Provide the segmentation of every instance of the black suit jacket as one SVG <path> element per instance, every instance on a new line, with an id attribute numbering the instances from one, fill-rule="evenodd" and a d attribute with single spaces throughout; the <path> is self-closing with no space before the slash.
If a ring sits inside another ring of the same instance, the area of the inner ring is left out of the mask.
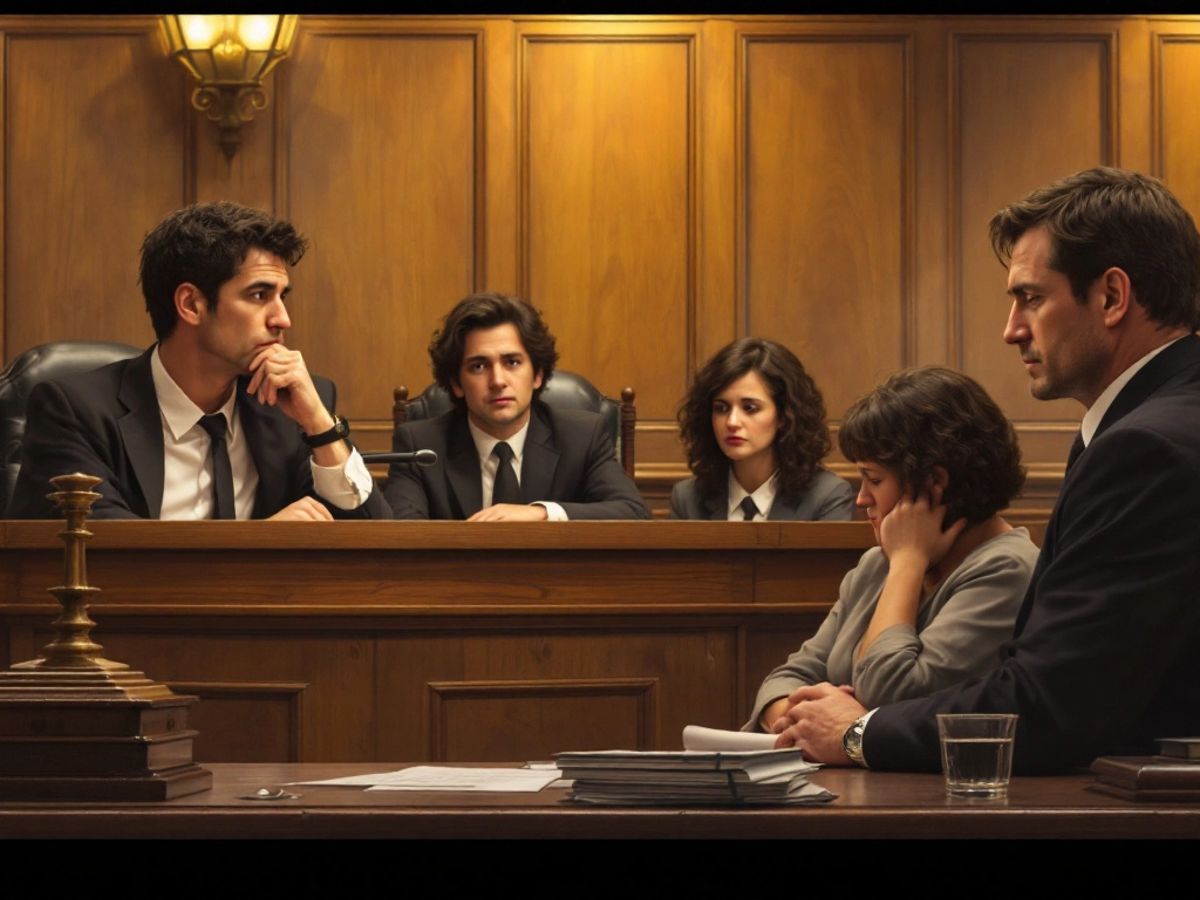
<path id="1" fill-rule="evenodd" d="M 990 675 L 970 680 L 924 698 L 881 707 L 867 723 L 863 752 L 871 768 L 933 770 L 940 764 L 935 713 L 1012 712 L 1019 714 L 1014 770 L 1033 774 L 1087 764 L 1098 755 L 1151 752 L 1155 737 L 1200 734 L 1200 532 L 1196 520 L 1200 506 L 1200 339 L 1189 335 L 1163 351 L 1133 377 L 1108 410 L 1090 444 L 1069 469 L 1048 526 L 1040 556 L 1015 625 L 1014 639 L 1002 648 L 999 666 Z"/>
<path id="2" fill-rule="evenodd" d="M 523 502 L 552 501 L 560 504 L 570 519 L 643 519 L 651 517 L 636 487 L 618 463 L 600 416 L 585 411 L 554 409 L 535 400 L 522 458 L 521 487 Z M 429 448 L 438 454 L 439 462 L 433 467 L 392 464 L 385 493 L 397 519 L 466 519 L 482 507 L 482 489 L 479 457 L 463 410 L 456 409 L 437 417 L 405 423 L 395 429 L 392 448 L 396 453 Z"/>
<path id="3" fill-rule="evenodd" d="M 22 450 L 22 465 L 7 512 L 7 518 L 57 518 L 62 515 L 45 496 L 52 490 L 50 477 L 77 471 L 104 479 L 96 489 L 102 496 L 91 510 L 93 518 L 158 518 L 161 510 L 164 478 L 164 452 L 161 417 L 151 372 L 151 349 L 140 356 L 85 373 L 37 385 L 30 394 Z M 253 518 L 265 518 L 305 495 L 314 496 L 310 465 L 311 452 L 302 439 L 299 427 L 276 407 L 262 405 L 244 392 L 248 378 L 241 378 L 236 385 L 238 416 L 259 476 Z M 377 488 L 360 508 L 348 511 L 326 504 L 336 518 L 390 518 L 390 511 Z M 335 392 L 321 398 L 332 411 Z"/>
<path id="4" fill-rule="evenodd" d="M 785 521 L 852 520 L 854 505 L 854 490 L 848 482 L 825 469 L 817 469 L 797 503 L 791 503 L 781 496 L 776 496 L 767 517 L 767 521 Z M 698 519 L 728 521 L 728 499 L 727 492 L 717 496 L 700 496 L 695 478 L 688 478 L 673 485 L 670 506 L 670 519 Z"/>

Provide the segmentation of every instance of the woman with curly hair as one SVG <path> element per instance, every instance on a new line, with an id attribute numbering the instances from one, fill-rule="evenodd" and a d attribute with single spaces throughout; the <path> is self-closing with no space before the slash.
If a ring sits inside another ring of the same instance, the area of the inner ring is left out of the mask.
<path id="1" fill-rule="evenodd" d="M 830 445 L 821 394 L 794 354 L 780 344 L 760 338 L 743 338 L 724 347 L 698 372 L 678 413 L 682 439 L 694 477 L 675 484 L 671 499 L 671 518 L 740 521 L 850 519 L 853 511 L 853 490 L 847 482 L 819 466 Z"/>
<path id="2" fill-rule="evenodd" d="M 1025 528 L 1012 528 L 999 514 L 1018 493 L 1025 479 L 1015 432 L 999 408 L 975 381 L 949 369 L 929 367 L 902 371 L 851 406 L 837 437 L 844 457 L 856 463 L 863 480 L 856 504 L 865 509 L 879 546 L 868 550 L 843 580 L 836 603 L 815 635 L 762 682 L 750 721 L 744 727 L 781 733 L 777 747 L 795 744 L 792 693 L 804 686 L 827 681 L 851 691 L 868 708 L 923 695 L 991 670 L 999 662 L 998 647 L 1008 639 L 1039 553 Z"/>

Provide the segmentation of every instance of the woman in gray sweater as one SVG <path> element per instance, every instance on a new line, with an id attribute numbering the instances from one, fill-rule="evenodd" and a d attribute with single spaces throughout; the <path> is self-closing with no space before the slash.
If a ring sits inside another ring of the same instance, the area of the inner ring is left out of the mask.
<path id="1" fill-rule="evenodd" d="M 999 514 L 1019 491 L 1025 477 L 1014 429 L 993 401 L 973 379 L 946 368 L 929 367 L 899 372 L 851 407 L 837 436 L 843 456 L 856 463 L 863 482 L 855 503 L 865 510 L 879 546 L 867 551 L 843 580 L 838 599 L 816 634 L 762 682 L 747 729 L 781 732 L 793 724 L 786 714 L 793 704 L 790 696 L 798 687 L 826 681 L 850 689 L 867 708 L 927 694 L 958 681 L 987 672 L 996 665 L 998 648 L 1010 635 L 1039 551 L 1024 528 L 1013 528 Z"/>

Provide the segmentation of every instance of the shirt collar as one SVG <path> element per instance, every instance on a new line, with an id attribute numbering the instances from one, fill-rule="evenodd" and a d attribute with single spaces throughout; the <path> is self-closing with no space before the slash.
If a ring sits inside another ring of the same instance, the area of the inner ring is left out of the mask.
<path id="1" fill-rule="evenodd" d="M 151 366 L 152 378 L 162 418 L 176 441 L 180 440 L 187 431 L 194 427 L 206 413 L 194 403 L 168 373 L 159 356 L 159 349 L 157 344 L 151 354 Z M 231 390 L 227 399 L 218 411 L 226 416 L 228 437 L 231 442 L 236 434 L 237 418 L 234 414 L 236 388 Z"/>
<path id="2" fill-rule="evenodd" d="M 752 493 L 746 491 L 737 480 L 731 466 L 728 473 L 728 503 L 727 516 L 740 506 L 741 502 L 746 496 L 750 496 L 765 519 L 768 515 L 776 495 L 776 488 L 778 472 L 773 473 L 768 480 Z"/>
<path id="3" fill-rule="evenodd" d="M 468 425 L 471 436 L 475 444 L 481 464 L 486 463 L 500 439 L 488 434 L 476 426 L 468 416 Z M 514 462 L 519 466 L 522 458 L 524 445 L 526 441 L 530 421 L 528 418 L 525 425 L 515 434 L 505 440 L 513 451 Z"/>
<path id="4" fill-rule="evenodd" d="M 1155 357 L 1178 340 L 1177 338 L 1151 351 L 1132 364 L 1114 379 L 1085 413 L 1081 422 L 1081 435 L 1085 447 L 1090 444 L 1104 416 L 1118 395 L 1131 379 Z"/>

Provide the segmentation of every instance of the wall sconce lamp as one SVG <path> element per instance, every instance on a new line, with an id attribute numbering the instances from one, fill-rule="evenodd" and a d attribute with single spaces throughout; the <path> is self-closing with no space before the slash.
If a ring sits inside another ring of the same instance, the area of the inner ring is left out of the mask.
<path id="1" fill-rule="evenodd" d="M 228 159 L 232 159 L 240 143 L 240 127 L 252 119 L 255 112 L 264 108 L 267 102 L 261 80 L 290 52 L 296 31 L 298 15 L 165 15 L 159 19 L 170 55 L 179 61 L 200 84 L 192 93 L 192 106 L 218 124 L 220 145 Z"/>

